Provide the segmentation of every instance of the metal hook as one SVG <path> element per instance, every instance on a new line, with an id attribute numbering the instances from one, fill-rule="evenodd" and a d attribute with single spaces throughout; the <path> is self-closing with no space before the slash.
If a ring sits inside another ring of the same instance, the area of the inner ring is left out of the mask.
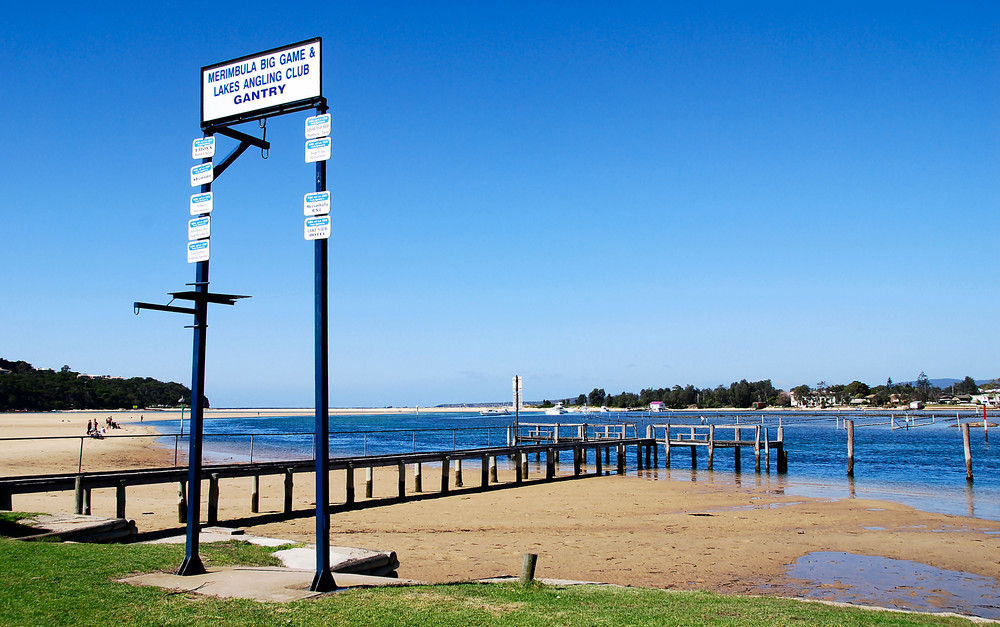
<path id="1" fill-rule="evenodd" d="M 266 134 L 267 130 L 266 126 L 267 118 L 265 117 L 258 121 L 259 126 L 263 131 L 262 141 L 266 141 Z M 261 153 L 262 159 L 268 159 L 269 155 L 269 149 L 261 148 Z"/>

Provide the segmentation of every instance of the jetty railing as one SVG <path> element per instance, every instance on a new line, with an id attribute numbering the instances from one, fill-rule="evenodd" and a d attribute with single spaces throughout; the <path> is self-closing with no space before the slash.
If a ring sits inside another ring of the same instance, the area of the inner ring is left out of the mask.
<path id="1" fill-rule="evenodd" d="M 330 432 L 330 453 L 335 456 L 364 456 L 385 453 L 387 449 L 396 452 L 408 450 L 412 452 L 446 450 L 473 449 L 512 444 L 511 427 L 489 426 L 485 427 L 461 427 L 417 429 L 391 429 Z M 205 455 L 208 460 L 217 462 L 232 461 L 247 463 L 264 460 L 315 460 L 315 434 L 311 432 L 237 433 L 207 433 L 202 436 L 205 443 L 217 442 L 214 448 L 209 444 Z M 88 436 L 45 436 L 0 438 L 0 455 L 5 446 L 16 446 L 18 442 L 40 441 L 65 442 L 79 442 L 73 449 L 76 453 L 71 462 L 68 456 L 65 461 L 67 470 L 72 462 L 78 474 L 84 470 L 85 460 L 101 454 L 101 441 L 113 441 L 120 438 L 152 440 L 164 443 L 164 449 L 173 449 L 173 466 L 186 465 L 188 433 L 148 434 L 111 433 L 99 438 Z M 93 455 L 85 458 L 85 452 Z"/>
<path id="2" fill-rule="evenodd" d="M 440 451 L 330 458 L 330 471 L 345 470 L 345 508 L 356 506 L 356 470 L 365 469 L 365 498 L 373 497 L 373 467 L 394 467 L 398 468 L 398 491 L 393 501 L 405 499 L 407 492 L 407 465 L 412 466 L 412 493 L 423 493 L 423 464 L 440 465 L 441 479 L 439 491 L 443 496 L 455 488 L 464 487 L 462 460 L 481 462 L 479 489 L 485 490 L 499 484 L 496 459 L 507 455 L 514 463 L 513 486 L 529 480 L 529 454 L 545 455 L 545 469 L 539 478 L 543 480 L 556 480 L 560 453 L 572 453 L 573 473 L 565 478 L 602 475 L 611 472 L 610 458 L 614 454 L 618 474 L 626 473 L 628 447 L 636 447 L 636 466 L 643 469 L 642 448 L 650 449 L 654 443 L 643 438 L 601 439 L 588 442 L 571 441 Z M 176 483 L 178 492 L 178 521 L 185 522 L 187 513 L 187 468 L 156 468 L 136 470 L 68 473 L 0 478 L 0 509 L 12 510 L 12 496 L 18 494 L 73 491 L 76 513 L 91 514 L 91 494 L 94 489 L 112 488 L 116 490 L 116 517 L 125 517 L 126 489 L 130 486 Z M 206 464 L 202 466 L 201 479 L 209 481 L 207 519 L 209 525 L 218 523 L 219 481 L 224 478 L 253 477 L 250 502 L 251 513 L 258 513 L 260 476 L 284 475 L 284 515 L 293 513 L 293 474 L 314 472 L 314 463 L 308 459 L 229 464 Z M 588 464 L 588 454 L 592 455 L 592 463 Z"/>
<path id="3" fill-rule="evenodd" d="M 611 423 L 564 423 L 560 422 L 550 423 L 528 422 L 520 422 L 516 434 L 516 442 L 585 442 L 603 439 L 616 439 L 639 438 L 638 424 L 633 422 Z"/>
<path id="4" fill-rule="evenodd" d="M 760 424 L 698 425 L 673 425 L 669 424 L 647 425 L 647 437 L 664 446 L 668 468 L 671 461 L 671 449 L 675 447 L 686 447 L 690 448 L 692 468 L 697 468 L 697 447 L 707 447 L 708 469 L 713 471 L 715 448 L 730 448 L 734 450 L 734 465 L 737 472 L 741 471 L 741 453 L 743 447 L 753 448 L 756 472 L 760 472 L 762 453 L 766 471 L 770 473 L 770 451 L 775 449 L 778 473 L 787 473 L 787 455 L 784 449 L 784 430 L 782 426 L 776 427 L 776 438 L 771 440 L 769 427 Z M 732 432 L 729 437 L 717 437 L 728 432 Z M 752 436 L 744 437 L 743 432 L 750 432 Z M 657 436 L 662 431 L 662 437 Z"/>

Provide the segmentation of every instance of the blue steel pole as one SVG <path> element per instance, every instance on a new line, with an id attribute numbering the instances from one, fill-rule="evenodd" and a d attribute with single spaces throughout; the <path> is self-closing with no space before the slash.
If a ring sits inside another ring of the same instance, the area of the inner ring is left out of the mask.
<path id="1" fill-rule="evenodd" d="M 316 521 L 316 572 L 310 587 L 311 591 L 328 592 L 336 589 L 336 584 L 329 567 L 330 532 L 329 515 L 329 407 L 328 306 L 328 239 L 319 239 L 314 242 L 315 340 L 315 445 Z M 326 191 L 326 161 L 317 161 L 316 166 L 316 192 Z M 327 112 L 325 101 L 316 111 L 321 115 Z"/>
<path id="2" fill-rule="evenodd" d="M 200 494 L 201 490 L 202 444 L 204 405 L 204 391 L 206 352 L 207 313 L 208 303 L 205 299 L 195 299 L 194 304 L 195 314 L 190 414 L 187 501 L 187 521 L 185 558 L 177 572 L 178 575 L 196 575 L 206 572 L 199 555 Z M 208 260 L 196 263 L 195 293 L 202 294 L 208 292 L 209 276 L 209 263 Z M 211 191 L 211 183 L 200 186 L 202 194 Z M 202 163 L 210 162 L 211 158 L 205 158 Z"/>

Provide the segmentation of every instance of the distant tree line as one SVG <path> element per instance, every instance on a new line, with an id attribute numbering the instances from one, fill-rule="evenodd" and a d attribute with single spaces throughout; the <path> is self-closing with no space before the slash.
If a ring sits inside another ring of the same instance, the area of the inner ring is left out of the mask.
<path id="1" fill-rule="evenodd" d="M 642 389 L 639 393 L 625 392 L 618 394 L 607 394 L 603 388 L 594 388 L 590 393 L 556 401 L 568 405 L 581 405 L 629 408 L 647 407 L 654 401 L 663 402 L 665 407 L 672 409 L 697 408 L 750 408 L 755 403 L 765 403 L 770 406 L 788 406 L 791 402 L 791 394 L 773 386 L 770 379 L 752 382 L 744 379 L 726 386 L 700 389 L 692 385 Z M 914 382 L 894 383 L 889 378 L 886 384 L 873 387 L 859 381 L 830 385 L 821 381 L 814 387 L 805 384 L 791 388 L 791 392 L 801 399 L 813 394 L 821 395 L 836 404 L 847 404 L 853 399 L 866 398 L 871 406 L 886 406 L 894 403 L 905 404 L 912 401 L 933 402 L 945 395 L 968 395 L 980 393 L 980 386 L 970 377 L 944 388 L 933 386 L 923 371 Z M 983 388 L 1000 387 L 1000 381 L 984 384 Z M 547 399 L 543 406 L 552 404 Z"/>
<path id="2" fill-rule="evenodd" d="M 120 409 L 145 408 L 153 406 L 176 406 L 180 398 L 190 405 L 191 390 L 176 382 L 165 383 L 152 378 L 142 378 L 136 377 L 127 379 L 81 376 L 67 365 L 57 372 L 50 369 L 35 369 L 30 363 L 23 361 L 10 361 L 0 357 L 0 411 L 40 411 L 82 409 Z"/>
<path id="3" fill-rule="evenodd" d="M 650 403 L 656 401 L 663 402 L 666 408 L 681 409 L 692 407 L 705 408 L 718 408 L 725 407 L 748 408 L 757 402 L 772 405 L 788 405 L 788 395 L 774 387 L 769 379 L 750 383 L 744 379 L 727 387 L 720 385 L 714 388 L 697 388 L 692 385 L 642 389 L 638 394 L 624 391 L 619 394 L 607 394 L 603 388 L 595 388 L 588 394 L 581 394 L 575 398 L 560 400 L 566 405 L 586 405 L 598 407 L 603 406 L 623 408 L 648 407 Z"/>

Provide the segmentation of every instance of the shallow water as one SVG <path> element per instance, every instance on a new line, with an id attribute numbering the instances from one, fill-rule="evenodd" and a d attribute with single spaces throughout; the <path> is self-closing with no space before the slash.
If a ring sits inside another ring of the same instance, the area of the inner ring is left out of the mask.
<path id="1" fill-rule="evenodd" d="M 662 449 L 659 468 L 643 472 L 644 476 L 659 479 L 734 482 L 748 481 L 792 495 L 833 499 L 862 498 L 894 501 L 927 511 L 1000 520 L 1000 429 L 993 430 L 994 443 L 985 442 L 983 428 L 971 429 L 974 483 L 967 483 L 961 435 L 953 416 L 911 416 L 871 413 L 855 415 L 855 478 L 846 477 L 846 432 L 836 415 L 812 413 L 724 413 L 671 412 L 667 414 L 569 414 L 557 417 L 522 413 L 521 422 L 602 424 L 623 421 L 637 424 L 637 431 L 643 435 L 647 424 L 762 424 L 774 438 L 779 423 L 783 427 L 789 473 L 779 475 L 773 462 L 771 473 L 754 474 L 751 449 L 743 450 L 743 473 L 735 473 L 733 449 L 717 450 L 713 472 L 706 471 L 707 453 L 702 446 L 696 453 L 699 469 L 691 470 L 690 453 L 674 449 L 670 471 L 664 470 Z M 504 445 L 513 417 L 425 411 L 415 414 L 330 416 L 330 450 L 333 457 Z M 205 420 L 204 451 L 209 461 L 311 459 L 313 448 L 314 417 L 308 416 L 277 417 L 261 416 Z M 178 421 L 153 422 L 164 433 L 178 433 Z M 634 447 L 628 451 L 630 474 L 635 474 Z M 179 459 L 183 464 L 187 438 L 181 440 Z M 893 429 L 893 425 L 924 425 Z M 966 414 L 961 420 L 970 421 L 976 417 Z M 173 448 L 173 437 L 164 442 Z"/>
<path id="2" fill-rule="evenodd" d="M 813 552 L 802 557 L 789 567 L 786 576 L 796 581 L 803 591 L 802 596 L 833 601 L 919 611 L 952 612 L 1000 620 L 1000 590 L 996 579 L 958 571 L 941 569 L 917 562 L 839 552 Z"/>

